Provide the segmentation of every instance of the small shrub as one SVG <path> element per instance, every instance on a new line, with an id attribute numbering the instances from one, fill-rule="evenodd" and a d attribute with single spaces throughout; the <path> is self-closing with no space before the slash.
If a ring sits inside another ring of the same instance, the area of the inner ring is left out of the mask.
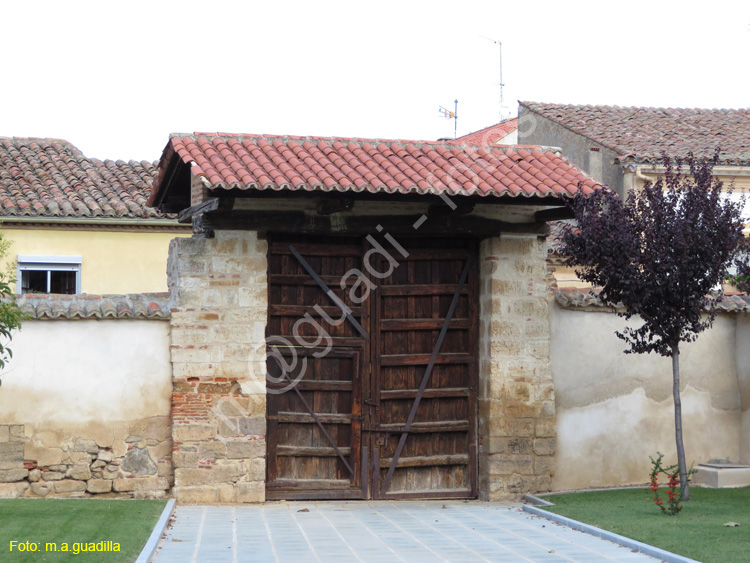
<path id="1" fill-rule="evenodd" d="M 652 469 L 650 475 L 650 488 L 654 496 L 653 500 L 660 509 L 663 514 L 674 516 L 680 512 L 682 508 L 680 504 L 681 500 L 681 492 L 679 463 L 665 467 L 662 465 L 663 453 L 657 452 L 657 458 L 650 457 L 652 465 Z M 667 479 L 667 485 L 665 491 L 667 495 L 668 499 L 666 504 L 660 495 L 658 482 L 659 474 L 663 474 Z M 688 472 L 688 476 L 696 472 L 691 466 Z"/>

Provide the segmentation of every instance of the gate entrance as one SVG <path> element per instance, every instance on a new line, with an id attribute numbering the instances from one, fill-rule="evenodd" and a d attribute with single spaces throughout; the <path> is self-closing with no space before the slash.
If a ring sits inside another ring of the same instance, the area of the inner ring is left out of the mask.
<path id="1" fill-rule="evenodd" d="M 444 498 L 471 498 L 477 494 L 476 405 L 478 322 L 478 269 L 475 242 L 461 239 L 409 239 L 389 242 L 375 239 L 290 237 L 275 236 L 269 241 L 267 399 L 267 499 Z"/>

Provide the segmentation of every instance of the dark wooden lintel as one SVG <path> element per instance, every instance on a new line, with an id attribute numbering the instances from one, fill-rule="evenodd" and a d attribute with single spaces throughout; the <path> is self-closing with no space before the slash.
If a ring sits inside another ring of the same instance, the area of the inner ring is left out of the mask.
<path id="1" fill-rule="evenodd" d="M 444 217 L 452 214 L 461 215 L 465 215 L 469 214 L 475 209 L 475 202 L 454 202 L 454 208 L 448 205 L 444 202 L 430 205 L 428 212 L 429 217 Z"/>
<path id="2" fill-rule="evenodd" d="M 483 238 L 498 236 L 503 233 L 525 233 L 543 236 L 549 232 L 545 223 L 530 222 L 522 223 L 507 222 L 474 215 L 449 214 L 444 216 L 410 215 L 391 215 L 385 216 L 363 215 L 344 215 L 326 216 L 307 214 L 302 212 L 252 211 L 239 210 L 225 212 L 217 211 L 202 214 L 204 220 L 216 230 L 254 230 L 264 234 L 268 232 L 310 234 L 341 235 L 375 235 L 379 233 L 395 235 L 462 236 L 472 236 Z"/>
<path id="3" fill-rule="evenodd" d="M 353 198 L 349 197 L 347 198 L 343 198 L 332 200 L 326 200 L 319 203 L 317 207 L 317 213 L 320 215 L 330 215 L 334 213 L 351 210 L 354 206 L 354 202 Z"/>
<path id="4" fill-rule="evenodd" d="M 232 210 L 234 205 L 234 198 L 222 197 L 207 198 L 207 200 L 197 205 L 186 208 L 179 212 L 178 217 L 178 223 L 190 223 L 191 221 L 192 217 L 205 213 L 222 212 L 228 212 Z"/>
<path id="5" fill-rule="evenodd" d="M 451 208 L 440 196 L 432 194 L 410 193 L 405 194 L 401 193 L 340 191 L 325 192 L 317 190 L 310 191 L 304 190 L 292 190 L 214 189 L 209 192 L 212 196 L 227 197 L 234 197 L 238 199 L 295 200 L 314 200 L 318 202 L 339 200 L 352 198 L 356 201 L 370 201 L 403 203 L 408 202 L 434 204 Z M 527 196 L 514 197 L 508 196 L 450 195 L 450 200 L 459 207 L 464 203 L 471 204 L 541 206 L 563 205 L 566 198 L 557 196 Z"/>
<path id="6" fill-rule="evenodd" d="M 538 211 L 534 215 L 535 221 L 540 222 L 554 221 L 574 218 L 574 214 L 571 208 L 566 206 L 564 207 L 559 207 Z"/>

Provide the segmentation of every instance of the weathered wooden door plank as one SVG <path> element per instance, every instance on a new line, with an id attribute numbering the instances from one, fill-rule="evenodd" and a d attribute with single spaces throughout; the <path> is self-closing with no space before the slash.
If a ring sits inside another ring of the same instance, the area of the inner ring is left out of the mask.
<path id="1" fill-rule="evenodd" d="M 362 467 L 362 383 L 363 373 L 362 358 L 370 352 L 367 342 L 342 312 L 342 306 L 347 307 L 357 322 L 369 323 L 369 304 L 350 302 L 350 286 L 339 289 L 341 279 L 346 272 L 361 265 L 360 241 L 352 238 L 305 240 L 283 235 L 273 235 L 269 242 L 268 292 L 269 298 L 267 334 L 277 361 L 269 357 L 269 374 L 277 374 L 267 380 L 268 457 L 267 462 L 267 499 L 352 499 L 366 497 L 362 476 L 371 466 Z M 320 346 L 306 346 L 317 326 L 313 323 L 319 323 L 317 330 L 328 332 L 329 337 Z M 321 286 L 304 267 L 303 262 L 307 264 L 326 285 Z M 290 242 L 303 258 L 301 263 L 289 248 Z M 329 285 L 340 301 L 330 300 Z M 300 319 L 312 319 L 300 325 Z M 288 374 L 281 374 L 282 365 Z"/>
<path id="2" fill-rule="evenodd" d="M 392 459 L 381 489 L 381 495 L 385 495 L 388 491 L 392 477 L 405 444 L 410 429 L 414 421 L 421 399 L 431 375 L 434 365 L 439 353 L 449 325 L 468 275 L 471 264 L 471 254 L 466 259 L 457 287 L 444 322 L 432 353 L 416 397 L 410 411 L 405 427 L 398 444 L 394 455 Z"/>

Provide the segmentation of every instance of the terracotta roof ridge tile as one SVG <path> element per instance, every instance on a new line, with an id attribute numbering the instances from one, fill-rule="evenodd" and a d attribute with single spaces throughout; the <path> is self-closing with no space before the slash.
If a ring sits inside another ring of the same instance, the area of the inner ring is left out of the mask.
<path id="1" fill-rule="evenodd" d="M 306 136 L 299 136 L 276 134 L 221 133 L 209 132 L 195 132 L 193 133 L 173 133 L 169 135 L 170 140 L 175 139 L 190 139 L 194 141 L 201 137 L 206 138 L 218 138 L 225 141 L 234 140 L 241 142 L 245 140 L 261 140 L 271 143 L 279 141 L 285 144 L 292 141 L 317 143 L 321 142 L 331 145 L 338 142 L 343 143 L 355 143 L 361 147 L 365 144 L 382 143 L 397 144 L 402 147 L 412 143 L 419 148 L 423 146 L 453 146 L 457 145 L 476 146 L 487 146 L 480 144 L 472 144 L 461 141 L 461 137 L 456 139 L 434 140 L 394 138 L 321 136 L 310 135 Z M 519 145 L 497 145 L 497 148 L 518 147 L 537 147 L 541 145 Z"/>

